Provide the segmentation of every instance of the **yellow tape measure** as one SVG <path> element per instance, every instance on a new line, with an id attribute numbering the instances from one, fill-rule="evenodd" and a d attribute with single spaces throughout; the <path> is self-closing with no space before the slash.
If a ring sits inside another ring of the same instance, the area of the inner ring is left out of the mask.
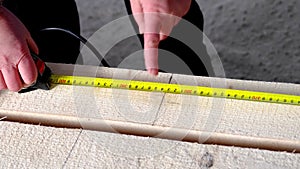
<path id="1" fill-rule="evenodd" d="M 132 90 L 136 90 L 152 92 L 161 92 L 177 94 L 183 94 L 222 98 L 243 100 L 264 102 L 285 104 L 298 105 L 300 106 L 300 96 L 293 95 L 279 94 L 241 90 L 228 89 L 216 88 L 197 86 L 193 86 L 173 84 L 162 83 L 156 82 L 151 82 L 128 80 L 121 80 L 104 78 L 100 78 L 77 76 L 53 75 L 51 75 L 50 80 L 51 83 L 56 84 L 73 85 L 90 86 L 106 88 L 112 88 Z"/>

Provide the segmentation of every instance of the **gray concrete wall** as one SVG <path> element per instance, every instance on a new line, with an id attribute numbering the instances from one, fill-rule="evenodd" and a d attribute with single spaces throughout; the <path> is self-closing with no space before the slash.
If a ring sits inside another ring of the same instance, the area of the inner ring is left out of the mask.
<path id="1" fill-rule="evenodd" d="M 202 9 L 204 14 L 205 23 L 205 27 L 204 31 L 215 47 L 222 61 L 225 71 L 227 77 L 239 79 L 251 79 L 255 80 L 300 83 L 300 43 L 298 42 L 300 39 L 300 2 L 297 0 L 253 0 L 249 1 L 245 0 L 241 1 L 233 0 L 199 0 Z M 90 36 L 98 29 L 107 23 L 122 16 L 126 15 L 126 13 L 123 1 L 117 0 L 90 0 L 86 1 L 82 0 L 77 0 L 78 8 L 80 13 L 82 29 L 82 35 L 86 37 Z M 117 66 L 123 58 L 132 53 L 131 52 L 140 47 L 135 38 L 129 43 L 118 44 L 109 54 L 109 61 L 113 66 Z"/>

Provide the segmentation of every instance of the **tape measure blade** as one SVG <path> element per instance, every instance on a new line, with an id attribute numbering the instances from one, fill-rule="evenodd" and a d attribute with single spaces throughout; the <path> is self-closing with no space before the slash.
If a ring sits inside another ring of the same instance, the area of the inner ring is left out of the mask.
<path id="1" fill-rule="evenodd" d="M 278 94 L 262 92 L 248 91 L 244 90 L 226 89 L 217 88 L 200 86 L 192 86 L 176 84 L 172 84 L 155 82 L 138 81 L 130 80 L 124 80 L 104 78 L 87 77 L 79 76 L 52 75 L 51 75 L 50 82 L 55 84 L 74 85 L 91 86 L 96 87 L 121 89 L 136 90 L 152 92 L 160 92 L 178 94 L 195 95 L 209 97 L 216 97 L 230 99 L 236 99 L 249 101 L 253 101 L 275 103 L 296 105 L 300 105 L 300 96 L 282 94 Z"/>

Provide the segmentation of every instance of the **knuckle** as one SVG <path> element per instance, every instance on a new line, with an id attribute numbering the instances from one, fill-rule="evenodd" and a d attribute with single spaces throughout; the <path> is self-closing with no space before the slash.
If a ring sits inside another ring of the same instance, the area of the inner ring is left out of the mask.
<path id="1" fill-rule="evenodd" d="M 150 38 L 152 39 L 148 39 L 146 43 L 146 47 L 149 48 L 157 48 L 159 44 L 159 39 L 157 38 Z"/>

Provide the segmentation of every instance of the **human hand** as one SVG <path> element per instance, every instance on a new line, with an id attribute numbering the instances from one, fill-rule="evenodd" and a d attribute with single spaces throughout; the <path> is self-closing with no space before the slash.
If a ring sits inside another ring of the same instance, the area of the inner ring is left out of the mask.
<path id="1" fill-rule="evenodd" d="M 37 69 L 33 60 L 31 56 L 29 48 L 34 52 L 38 54 L 38 48 L 31 36 L 29 32 L 19 19 L 4 7 L 0 6 L 0 90 L 7 89 L 14 91 L 18 91 L 24 87 L 31 85 L 35 81 L 37 77 Z"/>
<path id="2" fill-rule="evenodd" d="M 191 0 L 130 0 L 133 15 L 139 27 L 140 34 L 144 34 L 144 55 L 146 68 L 149 73 L 153 75 L 158 75 L 158 46 L 160 41 L 166 39 L 169 35 L 175 25 L 177 25 L 181 17 L 185 15 L 188 11 L 191 4 Z"/>

